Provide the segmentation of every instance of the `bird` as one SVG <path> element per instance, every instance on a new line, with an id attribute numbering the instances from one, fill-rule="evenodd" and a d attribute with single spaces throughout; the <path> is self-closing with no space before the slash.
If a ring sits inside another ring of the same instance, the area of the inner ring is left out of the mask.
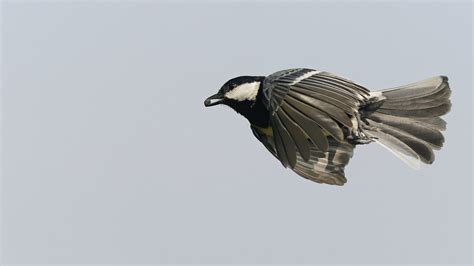
<path id="1" fill-rule="evenodd" d="M 443 132 L 446 128 L 446 122 L 441 117 L 450 111 L 451 107 L 449 82 L 447 76 L 437 76 L 402 86 L 383 90 L 371 90 L 349 79 L 324 71 L 307 68 L 293 68 L 279 71 L 267 76 L 241 76 L 231 79 L 224 83 L 217 93 L 204 100 L 204 106 L 226 105 L 245 117 L 249 122 L 252 133 L 284 167 L 309 180 L 319 183 L 342 186 L 347 182 L 344 170 L 352 156 L 355 146 L 376 142 L 414 169 L 419 169 L 422 163 L 431 165 L 435 160 L 434 151 L 442 148 L 444 141 Z"/>

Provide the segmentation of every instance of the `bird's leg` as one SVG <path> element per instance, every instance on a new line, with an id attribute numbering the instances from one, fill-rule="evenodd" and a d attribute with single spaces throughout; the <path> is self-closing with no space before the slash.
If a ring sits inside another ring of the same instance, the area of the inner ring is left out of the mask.
<path id="1" fill-rule="evenodd" d="M 374 140 L 370 137 L 365 134 L 363 131 L 373 129 L 366 122 L 361 119 L 360 115 L 357 111 L 354 115 L 355 115 L 355 119 L 357 123 L 356 127 L 353 127 L 352 130 L 353 142 L 357 143 L 358 144 L 367 144 L 373 142 Z"/>

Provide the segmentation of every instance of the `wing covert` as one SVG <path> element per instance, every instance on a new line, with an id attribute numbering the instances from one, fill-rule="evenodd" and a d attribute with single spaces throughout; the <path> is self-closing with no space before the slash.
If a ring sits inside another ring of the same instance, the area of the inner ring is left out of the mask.
<path id="1" fill-rule="evenodd" d="M 279 71 L 265 78 L 263 85 L 264 104 L 270 112 L 270 123 L 274 131 L 274 137 L 275 153 L 285 167 L 290 166 L 293 170 L 304 162 L 309 163 L 312 158 L 325 158 L 330 150 L 329 142 L 333 140 L 339 143 L 344 142 L 346 132 L 355 126 L 352 119 L 358 111 L 359 105 L 369 97 L 369 90 L 351 81 L 326 72 L 302 68 Z M 300 168 L 301 173 L 305 172 Z"/>

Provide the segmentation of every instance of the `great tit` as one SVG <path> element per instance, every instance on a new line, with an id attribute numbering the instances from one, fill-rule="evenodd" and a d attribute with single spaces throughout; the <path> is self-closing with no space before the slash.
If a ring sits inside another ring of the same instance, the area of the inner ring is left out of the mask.
<path id="1" fill-rule="evenodd" d="M 435 160 L 433 150 L 438 150 L 443 146 L 444 138 L 441 132 L 446 129 L 446 122 L 439 117 L 450 111 L 450 90 L 447 77 L 438 76 L 407 85 L 385 90 L 370 91 L 365 87 L 345 78 L 324 71 L 302 68 L 279 71 L 268 76 L 241 76 L 228 80 L 217 93 L 206 99 L 204 103 L 206 107 L 222 104 L 230 107 L 249 120 L 253 134 L 282 164 L 304 178 L 320 183 L 342 185 L 347 182 L 344 169 L 352 156 L 355 146 L 375 142 L 386 148 L 410 166 L 416 169 L 420 167 L 420 162 L 430 164 Z"/>

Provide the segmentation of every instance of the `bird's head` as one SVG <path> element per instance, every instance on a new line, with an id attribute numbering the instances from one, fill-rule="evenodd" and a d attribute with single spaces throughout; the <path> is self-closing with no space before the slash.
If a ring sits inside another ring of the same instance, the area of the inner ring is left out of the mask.
<path id="1" fill-rule="evenodd" d="M 257 99 L 257 96 L 261 86 L 261 83 L 265 77 L 257 76 L 242 76 L 231 79 L 224 84 L 217 93 L 211 96 L 205 100 L 204 105 L 207 107 L 216 105 L 220 104 L 224 104 L 230 106 L 238 112 L 243 111 L 240 109 L 250 107 L 254 104 Z"/>

